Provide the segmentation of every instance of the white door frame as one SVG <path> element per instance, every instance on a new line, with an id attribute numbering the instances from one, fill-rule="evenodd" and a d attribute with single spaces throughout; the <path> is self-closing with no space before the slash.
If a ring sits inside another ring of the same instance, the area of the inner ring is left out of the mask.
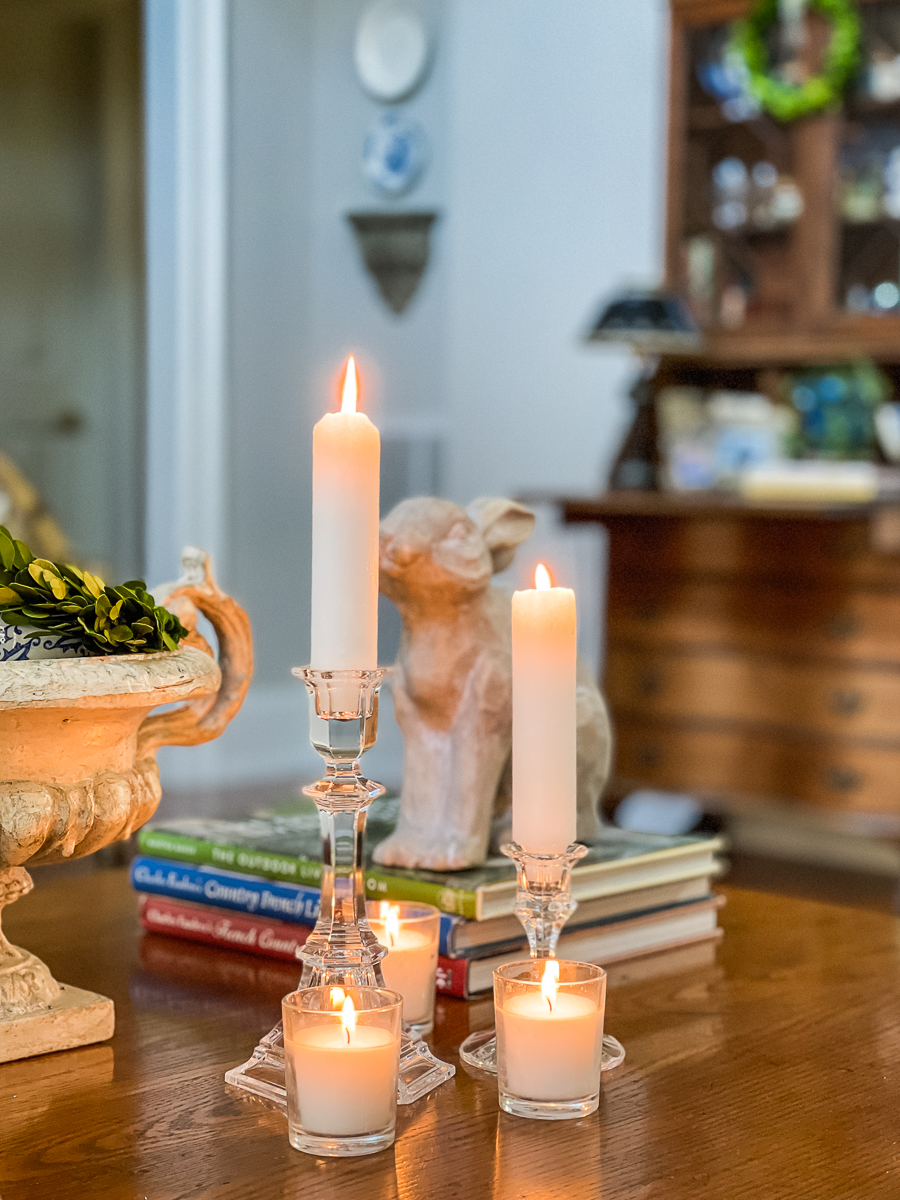
<path id="1" fill-rule="evenodd" d="M 144 0 L 145 203 L 147 284 L 146 485 L 144 536 L 144 573 L 150 588 L 179 576 L 182 549 L 188 544 L 209 550 L 218 582 L 225 587 L 227 534 L 228 272 L 228 166 L 229 0 Z M 162 750 L 160 764 L 165 784 L 176 787 L 216 786 L 228 775 L 223 746 L 217 741 L 203 747 Z"/>
<path id="2" fill-rule="evenodd" d="M 227 574 L 226 545 L 228 278 L 228 118 L 229 0 L 144 0 L 147 305 L 147 376 L 145 570 L 149 586 L 178 577 L 181 549 L 190 543 L 209 550 L 219 582 Z"/>

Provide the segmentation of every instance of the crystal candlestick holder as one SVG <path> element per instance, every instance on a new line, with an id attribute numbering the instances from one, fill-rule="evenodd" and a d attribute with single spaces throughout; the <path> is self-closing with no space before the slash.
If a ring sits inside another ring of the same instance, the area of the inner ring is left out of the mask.
<path id="1" fill-rule="evenodd" d="M 571 895 L 571 869 L 587 852 L 587 847 L 577 844 L 570 845 L 564 852 L 553 854 L 538 854 L 525 851 L 516 842 L 501 846 L 501 852 L 515 862 L 517 874 L 517 889 L 514 913 L 525 929 L 531 957 L 541 959 L 554 957 L 561 930 L 578 905 Z M 469 1066 L 493 1074 L 497 1074 L 497 1044 L 494 1030 L 482 1030 L 469 1035 L 460 1046 L 460 1058 Z M 621 1064 L 625 1056 L 625 1049 L 615 1037 L 604 1034 L 600 1069 L 609 1070 Z"/>
<path id="2" fill-rule="evenodd" d="M 363 844 L 367 813 L 372 801 L 384 793 L 384 787 L 363 777 L 358 759 L 375 743 L 377 734 L 378 694 L 384 675 L 383 669 L 323 671 L 304 666 L 293 671 L 305 683 L 309 693 L 310 741 L 326 763 L 325 777 L 303 790 L 317 804 L 323 839 L 320 915 L 300 954 L 303 965 L 299 988 L 335 985 L 385 988 L 381 959 L 387 953 L 367 922 L 363 875 Z M 262 1039 L 248 1061 L 225 1074 L 226 1082 L 286 1109 L 284 1037 L 281 1023 Z M 437 1059 L 424 1042 L 402 1035 L 397 1103 L 409 1104 L 453 1076 L 456 1068 Z"/>

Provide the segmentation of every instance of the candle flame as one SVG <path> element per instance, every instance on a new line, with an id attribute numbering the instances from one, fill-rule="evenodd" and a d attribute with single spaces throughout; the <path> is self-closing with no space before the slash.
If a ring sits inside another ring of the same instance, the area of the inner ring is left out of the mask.
<path id="1" fill-rule="evenodd" d="M 331 988 L 330 995 L 330 1003 L 332 1008 L 336 1010 L 341 1008 L 344 1003 L 346 997 L 346 993 L 342 987 L 336 986 Z"/>
<path id="2" fill-rule="evenodd" d="M 543 563 L 539 563 L 535 570 L 535 588 L 542 591 L 552 589 L 552 584 L 551 577 L 549 571 Z"/>
<path id="3" fill-rule="evenodd" d="M 354 1004 L 350 996 L 346 996 L 342 1005 L 341 1018 L 341 1022 L 346 1034 L 348 1044 L 350 1044 L 350 1038 L 351 1030 L 355 1029 L 356 1025 L 356 1012 Z"/>
<path id="4" fill-rule="evenodd" d="M 390 948 L 394 947 L 400 931 L 399 905 L 389 905 L 385 920 L 385 925 L 386 931 L 390 944 Z"/>
<path id="5" fill-rule="evenodd" d="M 341 413 L 355 413 L 357 409 L 358 383 L 356 366 L 354 357 L 350 355 L 347 361 L 342 392 Z"/>
<path id="6" fill-rule="evenodd" d="M 551 1014 L 553 1010 L 553 1002 L 556 998 L 560 974 L 560 969 L 558 960 L 552 958 L 546 960 L 541 981 L 541 991 L 548 1004 Z"/>

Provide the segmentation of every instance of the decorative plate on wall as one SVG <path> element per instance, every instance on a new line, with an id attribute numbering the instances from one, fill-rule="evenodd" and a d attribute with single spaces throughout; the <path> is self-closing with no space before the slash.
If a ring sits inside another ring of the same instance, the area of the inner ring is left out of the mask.
<path id="1" fill-rule="evenodd" d="M 395 102 L 408 96 L 422 83 L 428 70 L 431 54 L 430 40 L 425 22 L 416 7 L 405 0 L 377 0 L 363 11 L 357 28 L 354 52 L 356 68 L 362 86 L 375 99 L 384 102 Z"/>
<path id="2" fill-rule="evenodd" d="M 383 114 L 364 142 L 362 164 L 364 176 L 379 191 L 390 196 L 398 196 L 408 191 L 419 178 L 427 162 L 428 144 L 427 137 L 422 127 L 394 109 Z"/>

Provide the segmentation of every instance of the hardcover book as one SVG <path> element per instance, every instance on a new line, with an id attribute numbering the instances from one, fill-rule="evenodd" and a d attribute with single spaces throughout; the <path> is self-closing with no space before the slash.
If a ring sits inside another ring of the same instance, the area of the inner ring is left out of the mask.
<path id="1" fill-rule="evenodd" d="M 138 846 L 144 855 L 317 888 L 321 878 L 321 836 L 317 812 L 311 801 L 298 800 L 244 819 L 180 818 L 158 822 L 139 831 Z M 578 902 L 717 874 L 716 852 L 722 847 L 719 838 L 638 834 L 607 826 L 572 873 L 572 895 Z M 515 868 L 507 858 L 498 856 L 481 867 L 449 873 L 383 867 L 368 860 L 364 875 L 367 898 L 429 902 L 443 911 L 478 921 L 512 915 L 515 898 Z M 397 820 L 398 798 L 386 797 L 373 805 L 367 823 L 367 846 L 374 847 L 391 833 Z"/>
<path id="2" fill-rule="evenodd" d="M 141 921 L 147 930 L 268 956 L 296 961 L 312 927 L 257 915 L 247 910 L 239 912 L 182 899 L 173 889 L 169 892 L 140 893 Z M 464 922 L 453 916 L 442 913 L 439 952 L 445 964 L 457 959 L 491 958 L 500 955 L 524 958 L 528 953 L 527 940 L 521 925 L 515 918 L 500 918 L 497 923 L 511 936 L 499 937 L 488 943 L 459 951 L 454 944 L 454 935 L 464 929 L 490 928 L 495 922 Z M 564 938 L 602 928 L 611 933 L 616 925 L 633 922 L 639 917 L 665 918 L 683 909 L 693 911 L 698 899 L 710 900 L 704 892 L 701 898 L 682 899 L 663 908 L 624 911 L 596 917 L 588 924 L 567 924 Z M 454 977 L 468 979 L 468 968 L 454 968 Z M 180 879 L 186 870 L 178 864 L 168 864 Z M 504 929 L 508 921 L 514 922 L 511 931 Z"/>
<path id="3" fill-rule="evenodd" d="M 558 957 L 606 966 L 653 952 L 705 941 L 718 941 L 723 931 L 717 928 L 717 912 L 725 900 L 721 897 L 711 897 L 699 902 L 586 929 L 563 932 L 557 946 Z M 524 956 L 518 949 L 481 959 L 439 959 L 437 991 L 466 998 L 488 990 L 493 986 L 493 971 Z"/>
<path id="4" fill-rule="evenodd" d="M 296 944 L 302 945 L 319 916 L 320 890 L 289 884 L 275 884 L 263 878 L 149 857 L 138 857 L 132 861 L 130 876 L 132 886 L 141 894 L 142 905 L 149 895 L 182 902 L 186 911 L 206 912 L 207 932 L 213 928 L 211 922 L 234 913 L 241 913 L 262 922 L 304 927 L 302 939 Z M 458 919 L 443 912 L 440 918 L 440 954 L 453 953 L 452 941 Z M 217 937 L 211 940 L 223 943 L 228 939 Z M 174 903 L 167 911 L 174 912 L 178 906 Z M 232 921 L 231 928 L 235 930 L 240 927 Z"/>
<path id="5" fill-rule="evenodd" d="M 150 933 L 166 935 L 172 948 L 169 952 L 154 941 L 142 942 L 141 957 L 146 964 L 147 956 L 178 958 L 177 940 L 186 940 L 243 952 L 224 961 L 216 968 L 221 976 L 254 970 L 245 955 L 295 964 L 299 971 L 296 953 L 309 930 L 288 923 L 208 909 L 193 904 L 147 895 L 141 901 L 141 923 Z M 717 912 L 723 899 L 712 897 L 702 901 L 601 926 L 562 934 L 559 945 L 560 954 L 581 961 L 595 962 L 606 967 L 632 962 L 658 952 L 703 945 L 714 946 L 723 932 L 717 928 Z M 490 989 L 495 968 L 525 956 L 521 945 L 484 959 L 439 958 L 436 982 L 437 992 L 465 999 Z M 198 967 L 216 959 L 192 959 L 190 950 L 182 954 L 185 981 L 198 981 Z M 296 986 L 296 976 L 288 977 L 287 992 Z M 661 964 L 652 968 L 650 974 L 665 973 Z"/>
<path id="6" fill-rule="evenodd" d="M 299 953 L 311 931 L 310 927 L 227 911 L 149 894 L 141 894 L 140 917 L 143 927 L 150 931 L 213 945 L 221 946 L 267 957 L 281 959 L 299 964 Z"/>

